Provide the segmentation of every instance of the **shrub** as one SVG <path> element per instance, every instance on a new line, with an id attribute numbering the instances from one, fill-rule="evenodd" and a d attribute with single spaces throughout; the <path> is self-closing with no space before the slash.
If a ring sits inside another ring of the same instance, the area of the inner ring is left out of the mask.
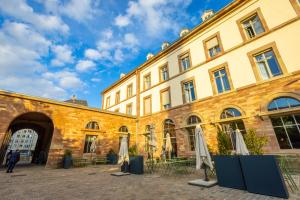
<path id="1" fill-rule="evenodd" d="M 218 146 L 218 150 L 220 155 L 230 155 L 231 151 L 231 142 L 229 136 L 224 132 L 220 130 L 219 129 L 217 136 Z"/>
<path id="2" fill-rule="evenodd" d="M 72 150 L 68 149 L 66 149 L 64 153 L 65 158 L 66 156 L 70 156 L 71 158 L 72 154 Z"/>
<path id="3" fill-rule="evenodd" d="M 138 155 L 137 148 L 137 147 L 138 146 L 134 145 L 130 147 L 129 148 L 128 150 L 129 156 L 134 156 Z"/>
<path id="4" fill-rule="evenodd" d="M 262 149 L 265 144 L 267 144 L 268 140 L 269 139 L 265 136 L 258 136 L 255 129 L 249 129 L 249 130 L 244 136 L 245 143 L 248 149 L 250 154 L 253 155 L 262 155 L 263 153 L 263 149 Z"/>

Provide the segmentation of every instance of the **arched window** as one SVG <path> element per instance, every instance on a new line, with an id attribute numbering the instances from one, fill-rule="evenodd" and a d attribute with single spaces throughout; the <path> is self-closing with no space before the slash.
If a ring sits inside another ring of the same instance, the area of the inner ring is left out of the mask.
<path id="1" fill-rule="evenodd" d="M 128 132 L 128 128 L 126 126 L 122 126 L 119 128 L 119 132 L 126 132 L 124 133 Z"/>
<path id="2" fill-rule="evenodd" d="M 86 125 L 86 129 L 99 130 L 99 126 L 97 122 L 93 121 L 91 121 Z"/>
<path id="3" fill-rule="evenodd" d="M 191 151 L 194 151 L 195 149 L 195 128 L 197 124 L 201 123 L 201 119 L 197 116 L 195 115 L 190 116 L 187 120 L 187 125 L 188 125 L 186 129 L 188 133 L 189 145 Z"/>
<path id="4" fill-rule="evenodd" d="M 167 119 L 164 121 L 163 128 L 163 138 L 164 146 L 166 143 L 166 139 L 167 133 L 169 133 L 171 140 L 172 147 L 171 158 L 176 157 L 177 157 L 177 144 L 176 139 L 175 124 L 171 119 Z M 167 156 L 169 156 L 168 153 Z"/>
<path id="5" fill-rule="evenodd" d="M 297 113 L 289 114 L 285 114 L 273 116 L 270 116 L 274 131 L 280 147 L 282 149 L 300 149 L 300 116 L 299 112 Z M 285 109 L 287 109 L 295 107 L 300 106 L 300 101 L 294 98 L 290 97 L 280 97 L 273 100 L 272 100 L 268 106 L 268 110 L 271 111 Z"/>
<path id="6" fill-rule="evenodd" d="M 219 118 L 224 119 L 236 117 L 240 117 L 241 116 L 241 112 L 238 110 L 234 108 L 226 108 L 228 109 L 223 109 L 225 110 L 221 113 L 221 117 Z"/>
<path id="7" fill-rule="evenodd" d="M 130 139 L 130 134 L 128 130 L 127 126 L 121 126 L 119 129 L 120 134 L 121 132 L 119 139 L 119 149 L 120 147 L 121 141 L 123 136 L 127 134 L 127 139 L 128 147 L 129 149 Z"/>
<path id="8" fill-rule="evenodd" d="M 236 140 L 234 132 L 237 128 L 238 129 L 240 130 L 242 134 L 245 134 L 246 132 L 244 124 L 242 120 L 238 118 L 238 119 L 235 118 L 239 117 L 243 116 L 242 115 L 240 111 L 235 108 L 228 108 L 224 109 L 220 116 L 221 120 L 225 120 L 226 118 L 226 121 L 220 123 L 221 126 L 223 131 L 229 135 L 231 140 L 233 150 L 234 149 L 235 149 L 236 144 Z"/>
<path id="9" fill-rule="evenodd" d="M 277 98 L 271 101 L 271 103 L 269 103 L 268 107 L 268 111 L 278 110 L 283 109 L 291 108 L 300 106 L 300 101 L 294 98 L 288 97 L 281 97 Z"/>

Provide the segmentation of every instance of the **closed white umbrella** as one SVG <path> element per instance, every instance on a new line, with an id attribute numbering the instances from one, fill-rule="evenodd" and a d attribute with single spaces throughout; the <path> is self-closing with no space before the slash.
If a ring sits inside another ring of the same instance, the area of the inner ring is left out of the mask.
<path id="1" fill-rule="evenodd" d="M 125 162 L 126 160 L 129 164 L 129 157 L 128 150 L 127 137 L 125 136 L 123 136 L 121 140 L 120 148 L 119 153 L 119 157 L 118 164 L 121 164 Z"/>
<path id="2" fill-rule="evenodd" d="M 247 148 L 242 135 L 239 129 L 237 129 L 235 130 L 236 140 L 236 154 L 241 155 L 249 155 L 249 152 Z"/>
<path id="3" fill-rule="evenodd" d="M 171 138 L 169 133 L 166 133 L 166 142 L 165 146 L 166 150 L 167 151 L 169 155 L 169 160 L 171 157 L 172 147 Z"/>
<path id="4" fill-rule="evenodd" d="M 90 151 L 91 153 L 95 153 L 96 151 L 97 146 L 96 143 L 96 137 L 92 142 L 90 147 Z"/>
<path id="5" fill-rule="evenodd" d="M 197 125 L 195 131 L 195 142 L 196 160 L 196 169 L 200 169 L 203 162 L 204 163 L 212 170 L 213 169 L 213 165 L 212 163 L 210 154 L 208 150 L 207 144 L 205 140 L 205 138 L 203 134 L 203 131 L 200 125 Z"/>

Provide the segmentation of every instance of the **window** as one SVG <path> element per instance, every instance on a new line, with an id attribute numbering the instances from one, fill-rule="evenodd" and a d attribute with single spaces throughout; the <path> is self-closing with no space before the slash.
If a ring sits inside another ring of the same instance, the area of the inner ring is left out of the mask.
<path id="1" fill-rule="evenodd" d="M 86 135 L 84 148 L 84 152 L 82 153 L 92 153 L 92 147 L 91 149 L 93 142 L 96 142 L 97 136 L 98 135 Z"/>
<path id="2" fill-rule="evenodd" d="M 270 117 L 277 140 L 281 149 L 292 149 L 294 148 L 299 149 L 300 147 L 300 114 L 296 113 L 294 114 L 289 114 L 278 116 L 272 116 Z M 271 101 L 268 106 L 268 111 L 271 111 L 285 109 L 290 109 L 296 107 L 300 107 L 300 101 L 294 98 L 290 97 L 280 97 Z"/>
<path id="3" fill-rule="evenodd" d="M 226 119 L 231 118 L 243 116 L 241 114 L 241 112 L 234 108 L 228 108 L 224 110 L 221 114 L 220 118 L 222 119 Z"/>
<path id="4" fill-rule="evenodd" d="M 129 132 L 127 127 L 126 126 L 122 126 L 119 128 L 119 132 L 124 132 L 125 133 Z"/>
<path id="5" fill-rule="evenodd" d="M 168 86 L 168 88 L 161 90 L 160 94 L 161 100 L 161 110 L 165 110 L 171 108 L 171 100 L 170 89 Z"/>
<path id="6" fill-rule="evenodd" d="M 152 107 L 151 102 L 152 104 L 151 100 L 151 96 L 146 96 L 148 97 L 144 97 L 144 115 L 146 115 L 151 114 L 152 110 Z"/>
<path id="7" fill-rule="evenodd" d="M 259 7 L 257 9 L 253 11 L 247 15 L 237 21 L 237 24 L 239 28 L 241 35 L 244 41 L 254 38 L 259 35 L 269 30 L 265 20 Z"/>
<path id="8" fill-rule="evenodd" d="M 265 32 L 265 31 L 261 22 L 257 14 L 255 14 L 255 15 L 251 17 L 243 22 L 242 23 L 244 30 L 248 38 L 253 38 L 257 35 L 261 33 Z"/>
<path id="9" fill-rule="evenodd" d="M 160 77 L 160 81 L 165 81 L 169 79 L 168 65 L 167 64 L 159 68 Z"/>
<path id="10" fill-rule="evenodd" d="M 131 115 L 132 115 L 132 103 L 128 104 L 126 106 L 126 114 Z"/>
<path id="11" fill-rule="evenodd" d="M 167 159 L 171 159 L 172 158 L 177 157 L 177 142 L 176 137 L 175 124 L 171 119 L 167 119 L 164 121 L 163 132 L 163 148 L 167 147 L 166 146 L 166 137 L 168 133 L 170 136 L 172 148 L 172 151 L 170 152 L 166 152 L 166 155 Z"/>
<path id="12" fill-rule="evenodd" d="M 195 91 L 194 80 L 189 80 L 191 81 L 186 81 L 182 83 L 183 97 L 183 101 L 184 103 L 188 103 L 193 101 L 196 100 L 196 95 Z"/>
<path id="13" fill-rule="evenodd" d="M 93 121 L 90 121 L 86 126 L 85 128 L 87 129 L 98 130 L 99 130 L 99 126 L 97 122 Z"/>
<path id="14" fill-rule="evenodd" d="M 151 74 L 150 73 L 144 76 L 144 90 L 146 90 L 150 88 L 151 86 Z"/>
<path id="15" fill-rule="evenodd" d="M 178 57 L 180 70 L 181 72 L 187 70 L 192 66 L 191 62 L 191 58 L 190 55 L 189 50 L 185 52 L 184 53 L 179 55 Z"/>
<path id="16" fill-rule="evenodd" d="M 195 128 L 197 124 L 201 123 L 201 121 L 199 117 L 194 115 L 193 115 L 188 118 L 187 123 L 188 127 L 186 128 L 188 133 L 189 143 L 190 149 L 191 151 L 195 151 Z"/>
<path id="17" fill-rule="evenodd" d="M 133 88 L 132 84 L 131 84 L 127 86 L 127 98 L 132 97 L 133 93 Z"/>
<path id="18" fill-rule="evenodd" d="M 106 107 L 107 109 L 110 105 L 110 96 L 106 98 Z"/>
<path id="19" fill-rule="evenodd" d="M 257 55 L 255 55 L 255 61 L 258 69 L 263 80 L 269 79 L 273 77 L 278 76 L 282 74 L 282 72 L 279 65 L 277 60 L 272 49 L 270 49 L 266 51 Z"/>
<path id="20" fill-rule="evenodd" d="M 214 94 L 222 93 L 228 91 L 229 91 L 233 88 L 229 72 L 227 63 L 220 65 L 214 68 L 209 70 L 210 77 L 213 89 Z"/>
<path id="21" fill-rule="evenodd" d="M 120 91 L 118 91 L 117 93 L 116 91 L 115 100 L 115 104 L 121 103 L 120 102 Z"/>
<path id="22" fill-rule="evenodd" d="M 129 148 L 130 140 L 130 134 L 128 128 L 125 126 L 121 126 L 119 129 L 120 134 L 121 132 L 119 139 L 119 149 L 120 147 L 122 138 L 124 137 L 122 136 L 127 136 L 127 143 Z"/>
<path id="23" fill-rule="evenodd" d="M 208 59 L 216 57 L 216 56 L 221 54 L 223 51 L 223 50 L 220 37 L 220 33 L 218 32 L 207 39 L 203 41 L 206 57 Z"/>
<path id="24" fill-rule="evenodd" d="M 272 42 L 257 49 L 248 53 L 248 56 L 257 81 L 267 80 L 281 75 L 287 73 L 287 71 L 282 59 L 276 46 L 276 42 Z"/>

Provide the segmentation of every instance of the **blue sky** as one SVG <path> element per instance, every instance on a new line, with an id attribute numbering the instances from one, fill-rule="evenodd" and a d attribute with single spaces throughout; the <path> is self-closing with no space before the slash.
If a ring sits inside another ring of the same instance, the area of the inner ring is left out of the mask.
<path id="1" fill-rule="evenodd" d="M 147 53 L 151 52 L 155 54 L 159 52 L 162 42 L 166 41 L 171 42 L 177 40 L 180 30 L 185 27 L 192 28 L 201 22 L 200 17 L 204 10 L 208 9 L 219 10 L 232 0 L 134 0 L 128 1 L 120 0 L 5 0 L 0 0 L 0 89 L 60 100 L 67 100 L 74 94 L 80 99 L 86 99 L 91 107 L 101 107 L 101 91 L 119 79 L 120 73 L 127 73 L 145 61 Z"/>

